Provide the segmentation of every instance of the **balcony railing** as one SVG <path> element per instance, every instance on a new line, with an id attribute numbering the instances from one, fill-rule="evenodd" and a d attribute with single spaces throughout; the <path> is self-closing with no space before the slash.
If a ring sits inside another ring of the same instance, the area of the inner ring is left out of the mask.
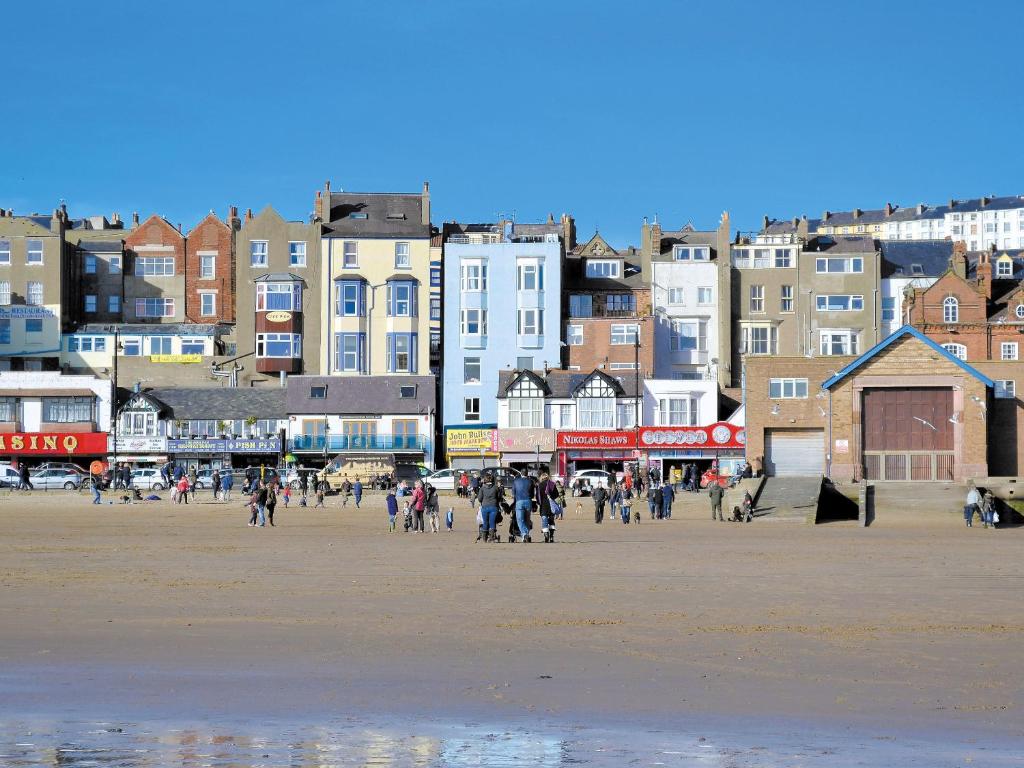
<path id="1" fill-rule="evenodd" d="M 326 448 L 328 452 L 357 451 L 403 451 L 430 452 L 430 439 L 422 435 L 376 434 L 374 435 L 330 435 Z M 294 451 L 325 451 L 325 435 L 301 435 L 289 439 L 290 449 Z"/>

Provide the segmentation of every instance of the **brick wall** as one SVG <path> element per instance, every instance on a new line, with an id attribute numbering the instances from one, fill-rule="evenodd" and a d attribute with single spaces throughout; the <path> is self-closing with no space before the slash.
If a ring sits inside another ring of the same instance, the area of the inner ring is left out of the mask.
<path id="1" fill-rule="evenodd" d="M 186 317 L 188 321 L 198 323 L 235 322 L 234 260 L 233 241 L 230 227 L 211 213 L 188 233 L 186 244 L 185 275 L 185 287 Z M 216 291 L 215 316 L 201 315 L 201 299 L 199 294 L 203 291 Z M 216 251 L 214 278 L 201 278 L 202 253 Z"/>
<path id="2" fill-rule="evenodd" d="M 589 372 L 604 365 L 605 372 L 612 373 L 611 363 L 625 363 L 632 364 L 636 359 L 636 351 L 633 344 L 611 344 L 611 326 L 617 324 L 638 324 L 640 328 L 640 344 L 639 357 L 641 374 L 645 376 L 653 375 L 654 365 L 654 323 L 650 317 L 612 319 L 600 318 L 571 318 L 567 323 L 583 326 L 583 345 L 568 346 L 568 366 L 577 366 L 580 371 Z"/>

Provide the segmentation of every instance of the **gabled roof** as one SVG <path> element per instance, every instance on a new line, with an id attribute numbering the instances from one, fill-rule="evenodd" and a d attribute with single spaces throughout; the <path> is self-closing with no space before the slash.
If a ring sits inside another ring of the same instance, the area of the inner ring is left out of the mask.
<path id="1" fill-rule="evenodd" d="M 259 419 L 278 419 L 286 417 L 285 402 L 285 388 L 238 388 L 218 387 L 182 388 L 153 388 L 146 391 L 150 396 L 169 406 L 175 419 L 204 419 L 229 420 L 245 419 L 253 416 Z"/>
<path id="2" fill-rule="evenodd" d="M 607 258 L 609 259 L 619 257 L 619 252 L 612 246 L 596 231 L 595 234 L 584 244 L 579 245 L 571 252 L 575 255 L 586 257 Z"/>
<path id="3" fill-rule="evenodd" d="M 163 414 L 170 411 L 169 406 L 165 403 L 151 394 L 144 392 L 135 392 L 131 390 L 126 390 L 122 388 L 118 388 L 118 401 L 120 404 L 118 408 L 118 412 L 129 408 L 136 399 L 141 400 L 148 404 L 157 414 Z"/>
<path id="4" fill-rule="evenodd" d="M 325 217 L 323 231 L 324 237 L 345 237 L 390 238 L 394 237 L 431 238 L 431 225 L 422 223 L 424 197 L 417 193 L 330 193 L 326 202 L 329 206 L 329 215 Z"/>
<path id="5" fill-rule="evenodd" d="M 522 379 L 530 379 L 546 396 L 551 394 L 551 390 L 543 378 L 531 370 L 524 369 L 515 373 L 502 391 L 502 395 L 507 395 Z"/>
<path id="6" fill-rule="evenodd" d="M 954 244 L 952 240 L 910 240 L 890 241 L 880 240 L 878 244 L 883 258 L 882 277 L 898 276 L 903 277 L 940 277 L 948 268 Z M 921 271 L 914 271 L 915 266 L 919 267 Z"/>
<path id="7" fill-rule="evenodd" d="M 834 376 L 822 383 L 822 390 L 830 389 L 891 345 L 907 336 L 911 336 L 919 340 L 946 359 L 955 364 L 969 374 L 991 388 L 995 386 L 993 381 L 976 369 L 946 350 L 933 340 L 926 336 L 917 329 L 909 325 L 904 325 L 839 371 Z"/>
<path id="8" fill-rule="evenodd" d="M 548 393 L 546 397 L 558 399 L 573 399 L 577 390 L 593 377 L 594 373 L 599 373 L 616 391 L 621 398 L 635 398 L 637 391 L 637 378 L 634 371 L 622 371 L 620 376 L 615 376 L 599 370 L 591 372 L 572 371 L 560 369 L 552 369 L 547 371 L 532 371 L 531 373 L 543 382 Z M 507 390 L 522 371 L 511 369 L 499 370 L 497 398 L 505 398 Z"/>
<path id="9" fill-rule="evenodd" d="M 574 388 L 571 394 L 574 395 L 591 381 L 596 378 L 600 379 L 614 390 L 617 396 L 622 396 L 625 394 L 621 382 L 599 369 L 596 369 L 584 377 Z"/>

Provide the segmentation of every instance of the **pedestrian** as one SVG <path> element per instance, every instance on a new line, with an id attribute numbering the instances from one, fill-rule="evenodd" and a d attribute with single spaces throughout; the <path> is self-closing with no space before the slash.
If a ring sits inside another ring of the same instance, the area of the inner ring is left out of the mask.
<path id="1" fill-rule="evenodd" d="M 404 532 L 408 533 L 413 528 L 413 511 L 411 501 L 406 501 L 403 508 L 403 518 Z"/>
<path id="2" fill-rule="evenodd" d="M 316 483 L 316 494 L 317 502 L 314 508 L 325 507 L 324 500 L 327 485 L 326 480 L 318 480 Z"/>
<path id="3" fill-rule="evenodd" d="M 222 500 L 226 502 L 230 500 L 230 494 L 233 487 L 233 476 L 230 471 L 226 471 L 224 475 L 221 477 L 220 482 L 222 493 Z"/>
<path id="4" fill-rule="evenodd" d="M 341 484 L 342 506 L 346 508 L 349 499 L 352 493 L 352 485 L 346 476 Z"/>
<path id="5" fill-rule="evenodd" d="M 479 475 L 473 474 L 469 481 L 471 504 L 471 506 L 475 506 L 478 500 L 481 483 Z"/>
<path id="6" fill-rule="evenodd" d="M 514 512 L 523 543 L 528 543 L 532 541 L 530 534 L 532 523 L 530 518 L 533 507 L 536 491 L 533 479 L 529 476 L 521 475 L 513 480 L 512 487 L 514 506 Z"/>
<path id="7" fill-rule="evenodd" d="M 299 476 L 302 496 L 305 497 L 308 495 L 309 478 L 309 474 L 307 471 L 303 471 L 300 467 Z"/>
<path id="8" fill-rule="evenodd" d="M 662 515 L 664 519 L 671 519 L 672 504 L 674 499 L 674 490 L 671 484 L 665 484 L 662 488 Z"/>
<path id="9" fill-rule="evenodd" d="M 595 506 L 595 523 L 600 525 L 603 521 L 604 513 L 604 508 L 608 495 L 607 491 L 602 485 L 597 485 L 592 494 L 592 498 Z"/>
<path id="10" fill-rule="evenodd" d="M 477 489 L 475 499 L 480 507 L 483 542 L 497 541 L 497 526 L 498 506 L 502 499 L 502 491 L 495 483 L 492 474 L 488 472 L 483 478 L 483 482 Z"/>
<path id="11" fill-rule="evenodd" d="M 215 469 L 211 476 L 211 487 L 215 502 L 220 497 L 220 484 L 221 478 L 219 470 Z"/>
<path id="12" fill-rule="evenodd" d="M 189 491 L 193 496 L 193 500 L 195 499 L 194 495 L 196 490 L 197 480 L 197 472 L 194 466 L 189 469 L 188 474 Z"/>
<path id="13" fill-rule="evenodd" d="M 352 488 L 356 507 L 358 509 L 360 505 L 363 493 L 363 486 L 358 476 Z"/>
<path id="14" fill-rule="evenodd" d="M 618 483 L 612 483 L 609 489 L 609 495 L 610 515 L 612 519 L 614 519 L 619 516 L 622 503 L 622 490 Z"/>
<path id="15" fill-rule="evenodd" d="M 712 512 L 712 520 L 717 519 L 724 522 L 724 517 L 722 512 L 723 490 L 719 483 L 716 481 L 711 483 L 708 494 L 710 499 Z"/>
<path id="16" fill-rule="evenodd" d="M 248 504 L 247 505 L 250 511 L 250 518 L 248 524 L 249 527 L 253 527 L 256 525 L 258 514 L 258 489 L 253 489 L 250 495 Z"/>
<path id="17" fill-rule="evenodd" d="M 413 491 L 412 500 L 412 506 L 414 518 L 414 532 L 424 532 L 424 515 L 426 499 L 426 495 L 422 481 L 417 480 Z"/>
<path id="18" fill-rule="evenodd" d="M 284 503 L 284 507 L 287 509 L 289 506 L 291 495 L 291 485 L 286 483 L 281 491 L 281 495 L 283 499 Z"/>
<path id="19" fill-rule="evenodd" d="M 267 519 L 271 527 L 275 525 L 273 520 L 275 507 L 277 502 L 277 486 L 276 482 L 271 482 L 267 488 L 267 498 L 266 505 Z"/>
<path id="20" fill-rule="evenodd" d="M 435 488 L 428 482 L 424 484 L 425 502 L 425 510 L 429 516 L 431 531 L 435 533 L 439 532 L 440 516 L 439 498 Z"/>
<path id="21" fill-rule="evenodd" d="M 127 462 L 125 462 L 122 471 L 122 487 L 126 490 L 130 488 L 132 483 L 131 479 L 132 473 L 131 465 Z"/>
<path id="22" fill-rule="evenodd" d="M 19 462 L 19 490 L 34 490 L 33 484 L 31 483 L 29 469 L 28 465 L 22 462 Z"/>
<path id="23" fill-rule="evenodd" d="M 164 487 L 170 487 L 171 471 L 172 462 L 168 461 L 161 465 L 159 471 Z"/>
<path id="24" fill-rule="evenodd" d="M 389 488 L 385 499 L 387 512 L 389 520 L 389 524 L 388 529 L 389 533 L 395 532 L 396 524 L 396 519 L 398 512 L 398 506 L 396 497 L 393 490 Z"/>
<path id="25" fill-rule="evenodd" d="M 566 502 L 565 487 L 562 481 L 560 479 L 555 482 L 558 495 L 558 500 L 559 508 L 555 516 L 560 520 L 564 519 L 564 514 L 566 506 Z"/>
<path id="26" fill-rule="evenodd" d="M 458 488 L 459 486 L 459 495 L 463 497 L 469 497 L 469 478 L 466 472 L 464 471 L 460 474 Z"/>
<path id="27" fill-rule="evenodd" d="M 265 527 L 266 523 L 266 514 L 269 495 L 269 490 L 266 484 L 259 480 L 256 495 L 257 519 L 257 527 Z"/>
<path id="28" fill-rule="evenodd" d="M 454 507 L 449 507 L 446 513 L 445 519 L 446 529 L 449 533 L 453 532 L 454 520 Z"/>
<path id="29" fill-rule="evenodd" d="M 537 486 L 537 501 L 538 511 L 541 518 L 541 526 L 545 543 L 553 543 L 556 529 L 555 516 L 558 505 L 557 497 L 558 493 L 555 483 L 551 481 L 547 472 L 542 472 L 539 478 Z"/>
<path id="30" fill-rule="evenodd" d="M 969 484 L 969 489 L 967 494 L 963 511 L 965 522 L 967 527 L 972 527 L 972 523 L 974 514 L 978 509 L 981 497 L 972 480 Z"/>
<path id="31" fill-rule="evenodd" d="M 990 490 L 986 490 L 982 502 L 982 517 L 985 528 L 995 528 L 995 521 L 996 517 L 995 502 L 994 496 Z"/>
<path id="32" fill-rule="evenodd" d="M 189 490 L 188 479 L 183 474 L 176 484 L 177 496 L 177 503 L 180 504 L 183 502 L 188 505 L 188 494 Z"/>
<path id="33" fill-rule="evenodd" d="M 93 494 L 93 499 L 92 504 L 98 505 L 102 503 L 100 491 L 101 480 L 98 475 L 92 474 L 90 478 L 91 489 Z"/>
<path id="34" fill-rule="evenodd" d="M 632 494 L 631 490 L 627 488 L 622 492 L 621 511 L 621 517 L 623 524 L 629 524 L 630 520 L 632 501 Z"/>
<path id="35" fill-rule="evenodd" d="M 655 519 L 658 511 L 659 511 L 655 493 L 656 489 L 651 483 L 647 488 L 646 497 L 651 519 Z"/>

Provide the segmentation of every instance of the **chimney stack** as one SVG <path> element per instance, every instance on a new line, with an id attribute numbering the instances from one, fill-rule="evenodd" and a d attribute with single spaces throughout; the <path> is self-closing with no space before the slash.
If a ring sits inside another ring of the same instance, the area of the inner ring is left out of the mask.
<path id="1" fill-rule="evenodd" d="M 237 229 L 240 225 L 237 206 L 232 205 L 228 207 L 227 225 L 232 229 Z"/>
<path id="2" fill-rule="evenodd" d="M 421 196 L 421 224 L 424 226 L 429 226 L 431 222 L 429 183 L 428 181 L 424 181 Z"/>
<path id="3" fill-rule="evenodd" d="M 984 251 L 979 254 L 979 258 L 976 270 L 977 274 L 977 282 L 978 286 L 990 301 L 992 297 L 992 263 L 989 253 Z M 966 251 L 965 249 L 962 258 L 966 261 Z"/>
<path id="4" fill-rule="evenodd" d="M 862 214 L 862 210 L 858 208 L 854 208 L 852 212 L 853 219 L 855 220 L 860 218 Z"/>
<path id="5" fill-rule="evenodd" d="M 982 196 L 980 199 L 980 206 L 984 208 L 990 202 L 990 198 L 986 196 Z"/>
<path id="6" fill-rule="evenodd" d="M 829 210 L 825 210 L 822 215 L 822 218 L 823 222 L 827 222 L 831 216 L 831 212 Z"/>
<path id="7" fill-rule="evenodd" d="M 951 209 L 955 208 L 957 202 L 956 200 L 951 198 L 949 201 L 948 206 Z"/>
<path id="8" fill-rule="evenodd" d="M 562 227 L 563 247 L 566 252 L 568 252 L 575 248 L 577 244 L 576 239 L 576 230 L 574 218 L 567 213 L 563 213 L 560 218 L 560 222 Z"/>
<path id="9" fill-rule="evenodd" d="M 891 216 L 894 209 L 891 202 L 886 202 L 885 209 L 885 213 L 886 217 Z"/>
<path id="10" fill-rule="evenodd" d="M 919 203 L 916 209 L 917 215 L 919 216 L 923 214 L 925 210 L 925 204 L 921 203 Z"/>
<path id="11" fill-rule="evenodd" d="M 132 228 L 134 229 L 139 227 L 140 221 L 138 212 L 132 212 Z"/>
<path id="12" fill-rule="evenodd" d="M 245 221 L 247 222 L 251 222 L 254 218 L 251 208 L 247 208 L 245 215 Z"/>
<path id="13" fill-rule="evenodd" d="M 770 223 L 770 218 L 766 215 L 764 215 L 762 221 L 762 231 L 766 231 Z"/>

